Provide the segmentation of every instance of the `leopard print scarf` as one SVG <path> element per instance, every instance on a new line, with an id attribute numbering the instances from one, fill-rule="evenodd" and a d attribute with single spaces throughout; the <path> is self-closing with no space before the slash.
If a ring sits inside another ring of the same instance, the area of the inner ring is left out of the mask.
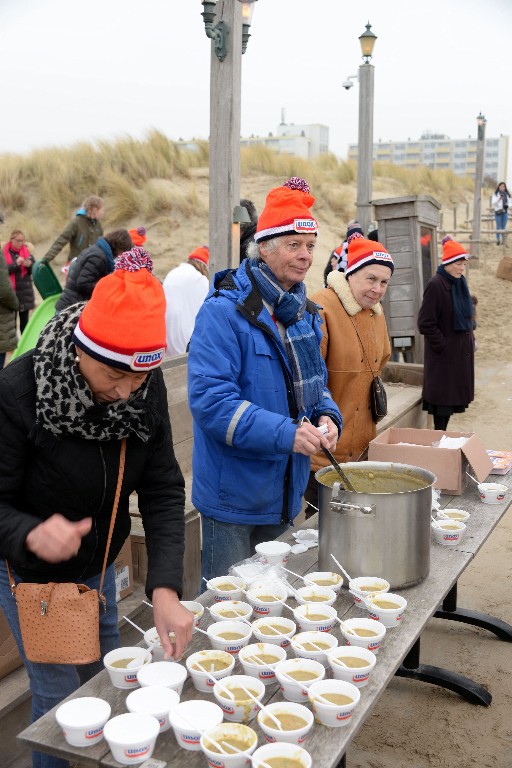
<path id="1" fill-rule="evenodd" d="M 70 306 L 53 317 L 45 327 L 39 338 L 34 354 L 34 371 L 36 383 L 36 424 L 57 436 L 67 434 L 90 440 L 119 440 L 132 432 L 145 442 L 149 439 L 151 414 L 145 401 L 151 373 L 146 379 L 142 386 L 125 401 L 121 400 L 113 403 L 97 403 L 87 383 L 80 373 L 75 357 L 76 353 L 72 336 L 85 302 Z"/>

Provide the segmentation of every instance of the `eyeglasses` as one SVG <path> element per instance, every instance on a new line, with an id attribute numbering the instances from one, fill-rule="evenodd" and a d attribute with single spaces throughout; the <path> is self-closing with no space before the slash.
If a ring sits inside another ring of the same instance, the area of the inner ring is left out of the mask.
<path id="1" fill-rule="evenodd" d="M 11 242 L 25 243 L 25 239 L 23 238 L 13 238 Z"/>

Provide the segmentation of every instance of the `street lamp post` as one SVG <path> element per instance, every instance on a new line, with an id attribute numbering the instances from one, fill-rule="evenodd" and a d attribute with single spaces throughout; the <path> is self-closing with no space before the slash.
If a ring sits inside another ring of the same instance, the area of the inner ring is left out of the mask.
<path id="1" fill-rule="evenodd" d="M 371 204 L 372 192 L 373 136 L 374 82 L 374 66 L 370 63 L 372 56 L 373 48 L 377 38 L 368 22 L 365 32 L 359 37 L 364 64 L 360 65 L 358 73 L 359 87 L 358 149 L 357 203 L 356 201 L 357 218 L 366 237 L 372 216 L 372 208 Z"/>
<path id="2" fill-rule="evenodd" d="M 480 248 L 481 220 L 481 193 L 483 181 L 484 158 L 485 144 L 485 137 L 486 119 L 481 111 L 477 117 L 477 147 L 475 177 L 472 236 L 471 237 L 472 243 L 472 256 L 478 259 Z"/>
<path id="3" fill-rule="evenodd" d="M 205 32 L 212 42 L 210 77 L 209 201 L 209 246 L 211 275 L 222 269 L 238 266 L 239 243 L 233 241 L 233 229 L 234 210 L 240 200 L 240 139 L 241 117 L 241 56 L 247 46 L 252 15 L 255 0 L 223 0 L 222 4 L 214 0 L 202 0 Z"/>

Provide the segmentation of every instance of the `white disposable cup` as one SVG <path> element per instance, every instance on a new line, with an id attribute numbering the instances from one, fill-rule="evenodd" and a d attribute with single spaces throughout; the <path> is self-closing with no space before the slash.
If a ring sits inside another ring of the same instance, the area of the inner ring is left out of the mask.
<path id="1" fill-rule="evenodd" d="M 221 621 L 211 624 L 206 630 L 213 649 L 225 651 L 231 655 L 236 657 L 241 649 L 249 643 L 252 633 L 252 626 L 241 621 Z M 240 637 L 236 639 L 230 639 L 220 636 L 224 634 L 234 634 Z"/>
<path id="2" fill-rule="evenodd" d="M 319 586 L 326 587 L 331 589 L 338 593 L 343 585 L 343 578 L 339 573 L 328 571 L 314 572 L 308 573 L 304 576 L 308 581 L 312 581 Z"/>
<path id="3" fill-rule="evenodd" d="M 276 682 L 275 671 L 275 666 L 281 661 L 286 660 L 286 650 L 280 646 L 269 643 L 255 643 L 247 646 L 239 652 L 239 660 L 241 663 L 245 674 L 259 679 L 265 686 Z M 268 655 L 275 658 L 275 661 L 265 665 L 249 660 L 262 654 Z"/>
<path id="4" fill-rule="evenodd" d="M 260 555 L 262 562 L 271 565 L 277 565 L 286 563 L 292 546 L 284 542 L 276 540 L 272 541 L 263 542 L 255 546 L 256 552 Z"/>
<path id="5" fill-rule="evenodd" d="M 180 697 L 187 674 L 187 669 L 181 664 L 175 662 L 165 661 L 154 662 L 141 668 L 138 672 L 137 677 L 139 684 L 143 687 L 158 685 L 175 691 Z"/>
<path id="6" fill-rule="evenodd" d="M 116 688 L 129 689 L 137 687 L 139 684 L 137 677 L 138 671 L 145 665 L 150 663 L 152 659 L 150 650 L 145 648 L 136 646 L 137 647 L 123 647 L 115 649 L 106 654 L 103 659 L 103 663 L 109 674 L 112 683 Z M 112 663 L 123 659 L 130 659 L 137 660 L 137 663 L 132 667 L 121 668 L 112 666 Z"/>
<path id="7" fill-rule="evenodd" d="M 348 725 L 356 706 L 360 700 L 360 692 L 358 688 L 350 683 L 336 679 L 331 679 L 327 680 L 323 680 L 313 684 L 309 689 L 309 697 L 316 720 L 323 725 L 330 727 L 342 727 Z M 318 698 L 316 694 L 322 695 L 327 693 L 340 694 L 349 697 L 351 701 L 345 704 L 325 703 Z"/>
<path id="8" fill-rule="evenodd" d="M 285 617 L 271 617 L 268 619 L 258 619 L 252 622 L 252 632 L 254 636 L 258 641 L 277 645 L 285 649 L 290 646 L 290 639 L 295 633 L 297 628 L 295 623 L 291 620 Z M 277 628 L 278 634 L 271 631 L 269 627 Z M 281 633 L 281 628 L 287 630 Z"/>
<path id="9" fill-rule="evenodd" d="M 128 713 L 116 716 L 107 722 L 104 729 L 104 735 L 115 760 L 124 765 L 138 764 L 147 760 L 152 756 L 157 736 L 160 731 L 160 726 L 157 719 L 151 715 L 134 713 Z"/>
<path id="10" fill-rule="evenodd" d="M 324 605 L 332 606 L 337 598 L 337 593 L 331 588 L 320 586 L 306 585 L 296 590 L 296 599 L 299 604 L 311 604 L 316 605 L 320 604 Z"/>
<path id="11" fill-rule="evenodd" d="M 495 504 L 503 502 L 508 489 L 506 485 L 499 483 L 482 483 L 478 485 L 478 492 L 481 500 L 487 504 Z"/>
<path id="12" fill-rule="evenodd" d="M 200 746 L 206 757 L 210 766 L 215 766 L 215 768 L 246 768 L 250 763 L 250 756 L 257 747 L 258 737 L 255 731 L 248 726 L 237 723 L 221 723 L 221 724 L 203 733 L 200 740 Z M 221 754 L 217 751 L 212 751 L 213 745 L 209 741 L 209 737 L 219 743 L 231 736 L 235 738 L 239 742 L 244 743 L 248 746 L 241 753 L 225 754 Z"/>
<path id="13" fill-rule="evenodd" d="M 202 617 L 204 613 L 204 607 L 201 603 L 194 601 L 180 601 L 182 606 L 189 610 L 194 614 L 194 618 L 193 631 L 200 626 L 200 622 Z"/>
<path id="14" fill-rule="evenodd" d="M 369 618 L 377 620 L 387 628 L 385 629 L 393 628 L 401 625 L 402 616 L 407 606 L 407 600 L 398 594 L 388 592 L 384 595 L 377 595 L 373 598 L 371 598 L 367 608 Z M 379 600 L 385 600 L 396 605 L 396 608 L 390 608 L 382 607 L 378 605 Z"/>
<path id="15" fill-rule="evenodd" d="M 295 744 L 282 741 L 270 743 L 258 748 L 253 754 L 251 760 L 251 764 L 252 768 L 264 768 L 264 764 L 270 759 L 280 757 L 293 759 L 297 761 L 301 764 L 301 768 L 311 768 L 312 764 L 312 759 L 308 752 L 303 748 Z"/>
<path id="16" fill-rule="evenodd" d="M 210 614 L 215 621 L 238 621 L 249 620 L 252 615 L 253 610 L 251 605 L 247 602 L 233 600 L 231 601 L 221 601 L 210 606 Z M 241 615 L 228 615 L 232 613 L 237 613 Z"/>
<path id="17" fill-rule="evenodd" d="M 201 750 L 200 741 L 202 733 L 219 725 L 223 719 L 223 713 L 220 707 L 213 702 L 197 699 L 179 703 L 170 709 L 169 716 L 170 723 L 179 746 L 186 750 L 197 751 Z"/>
<path id="18" fill-rule="evenodd" d="M 279 741 L 300 745 L 304 743 L 314 723 L 314 717 L 311 711 L 302 704 L 291 702 L 277 702 L 266 705 L 266 709 L 276 716 L 285 714 L 294 715 L 301 718 L 305 721 L 305 725 L 300 728 L 292 730 L 280 730 L 264 711 L 259 712 L 257 718 L 258 723 L 265 736 L 267 742 L 272 743 Z"/>
<path id="19" fill-rule="evenodd" d="M 447 518 L 465 523 L 465 525 L 470 518 L 470 513 L 464 510 L 456 508 L 448 508 L 437 511 L 437 520 L 440 521 Z"/>
<path id="20" fill-rule="evenodd" d="M 212 692 L 216 680 L 222 679 L 231 675 L 235 664 L 235 659 L 229 654 L 224 651 L 204 650 L 192 654 L 185 660 L 186 667 L 191 676 L 194 687 L 201 692 Z M 223 661 L 226 665 L 223 669 L 210 671 L 211 665 L 215 660 Z M 207 672 L 193 668 L 196 663 L 200 664 Z"/>
<path id="21" fill-rule="evenodd" d="M 152 627 L 144 632 L 144 640 L 151 653 L 153 662 L 159 662 L 164 660 L 164 650 L 161 644 L 159 636 L 156 627 Z"/>
<path id="22" fill-rule="evenodd" d="M 298 625 L 300 632 L 313 631 L 330 632 L 336 623 L 337 613 L 333 607 L 323 603 L 305 603 L 294 608 L 294 617 Z"/>
<path id="23" fill-rule="evenodd" d="M 361 600 L 361 596 L 367 598 L 369 594 L 371 594 L 374 589 L 380 594 L 389 591 L 390 587 L 390 583 L 385 578 L 364 576 L 355 578 L 349 581 L 349 589 L 354 593 L 354 603 L 361 607 L 365 607 Z"/>
<path id="24" fill-rule="evenodd" d="M 367 648 L 375 654 L 377 654 L 383 639 L 386 633 L 386 628 L 381 622 L 366 618 L 354 618 L 345 620 L 341 626 L 341 632 L 347 645 Z M 370 636 L 361 636 L 350 631 L 348 633 L 346 629 L 353 630 L 360 628 L 376 633 Z"/>
<path id="25" fill-rule="evenodd" d="M 375 666 L 377 659 L 374 653 L 365 648 L 354 646 L 340 646 L 328 652 L 327 657 L 328 663 L 332 671 L 334 678 L 340 680 L 351 683 L 360 689 L 368 684 L 369 677 Z M 355 657 L 366 663 L 366 666 L 354 667 L 342 666 L 335 661 L 339 659 L 341 662 L 350 657 Z"/>
<path id="26" fill-rule="evenodd" d="M 327 651 L 338 646 L 338 639 L 333 635 L 328 633 L 316 631 L 309 631 L 296 634 L 291 640 L 291 646 L 297 658 L 307 658 L 315 660 L 326 666 L 327 662 Z M 327 650 L 317 650 L 313 647 L 310 649 L 303 648 L 309 644 L 309 643 L 327 645 Z"/>
<path id="27" fill-rule="evenodd" d="M 206 585 L 208 589 L 213 595 L 216 602 L 231 600 L 242 600 L 246 584 L 244 580 L 239 577 L 231 576 L 220 576 L 208 580 Z M 231 585 L 234 589 L 220 589 L 218 588 L 223 585 Z"/>
<path id="28" fill-rule="evenodd" d="M 227 690 L 243 687 L 253 693 L 253 695 L 259 702 L 263 698 L 265 691 L 265 685 L 258 679 L 244 675 L 232 675 L 226 680 L 222 680 L 215 685 L 213 691 L 215 699 L 223 711 L 225 720 L 230 722 L 247 723 L 255 717 L 259 709 L 258 705 L 247 695 L 243 701 L 239 700 L 235 701 L 229 697 Z"/>
<path id="29" fill-rule="evenodd" d="M 289 701 L 304 703 L 308 703 L 308 688 L 312 683 L 324 679 L 326 672 L 324 667 L 320 662 L 309 659 L 295 658 L 283 661 L 278 664 L 275 669 L 275 673 L 284 697 Z M 296 681 L 289 677 L 290 673 L 296 672 L 301 671 L 311 672 L 315 674 L 315 678 L 305 681 Z"/>
<path id="30" fill-rule="evenodd" d="M 282 601 L 286 602 L 288 596 L 287 591 L 284 587 L 277 585 L 270 585 L 268 586 L 260 586 L 249 589 L 246 594 L 246 598 L 248 602 L 252 607 L 254 615 L 257 618 L 272 616 L 282 616 L 284 608 Z M 260 600 L 260 596 L 266 597 L 271 595 L 277 599 L 271 601 Z"/>
<path id="31" fill-rule="evenodd" d="M 151 715 L 158 720 L 160 728 L 160 733 L 167 731 L 170 727 L 168 714 L 170 709 L 174 706 L 179 703 L 180 697 L 176 691 L 162 686 L 153 685 L 137 689 L 128 694 L 126 701 L 126 706 L 129 712 L 145 714 Z"/>
<path id="32" fill-rule="evenodd" d="M 453 520 L 446 520 L 444 521 L 438 521 L 436 525 L 432 523 L 431 527 L 436 542 L 444 546 L 456 546 L 460 541 L 466 528 L 465 524 L 461 522 Z"/>
<path id="33" fill-rule="evenodd" d="M 72 746 L 85 747 L 96 744 L 103 738 L 104 726 L 111 714 L 111 705 L 102 699 L 94 697 L 80 697 L 61 704 L 56 711 L 55 716 L 58 723 L 63 730 L 66 741 Z"/>

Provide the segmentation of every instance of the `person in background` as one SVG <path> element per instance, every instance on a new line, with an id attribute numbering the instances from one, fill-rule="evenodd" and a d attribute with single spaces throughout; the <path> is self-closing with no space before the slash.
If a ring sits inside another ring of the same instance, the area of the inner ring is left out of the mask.
<path id="1" fill-rule="evenodd" d="M 240 199 L 240 205 L 246 209 L 250 218 L 250 222 L 242 222 L 240 225 L 240 264 L 247 256 L 247 250 L 250 243 L 254 241 L 254 237 L 258 220 L 258 217 L 255 205 L 250 199 Z"/>
<path id="2" fill-rule="evenodd" d="M 29 312 L 35 307 L 35 299 L 31 272 L 35 260 L 28 247 L 23 232 L 16 228 L 11 234 L 9 240 L 3 248 L 3 252 L 12 285 L 15 291 L 19 304 L 18 310 L 20 335 L 22 334 L 27 324 L 29 317 Z"/>
<path id="3" fill-rule="evenodd" d="M 349 221 L 345 238 L 341 245 L 334 249 L 331 255 L 332 259 L 337 261 L 337 266 L 332 268 L 344 273 L 347 266 L 348 242 L 350 235 L 357 232 L 364 237 L 362 229 L 359 223 L 355 218 L 354 220 Z M 328 273 L 327 266 L 324 272 L 324 286 L 325 288 Z"/>
<path id="4" fill-rule="evenodd" d="M 0 453 L 3 459 L 0 480 L 0 605 L 9 624 L 28 673 L 32 695 L 33 720 L 39 718 L 102 669 L 102 661 L 81 666 L 32 663 L 25 658 L 15 598 L 11 592 L 6 565 L 7 559 L 16 582 L 79 582 L 98 589 L 119 472 L 121 439 L 126 439 L 126 462 L 119 505 L 111 540 L 104 586 L 106 609 L 99 605 L 101 656 L 119 645 L 114 562 L 130 531 L 129 498 L 135 490 L 146 534 L 148 557 L 146 593 L 153 606 L 155 623 L 166 657 L 180 657 L 192 636 L 193 614 L 181 605 L 184 545 L 184 480 L 174 454 L 165 383 L 160 368 L 165 347 L 165 299 L 160 282 L 152 275 L 152 261 L 143 249 L 137 247 L 119 257 L 115 271 L 99 281 L 89 302 L 68 307 L 53 317 L 41 332 L 36 348 L 14 360 L 0 374 Z M 34 751 L 33 768 L 68 768 L 68 761 Z"/>
<path id="5" fill-rule="evenodd" d="M 164 279 L 163 285 L 166 301 L 167 356 L 184 354 L 187 350 L 194 327 L 196 316 L 209 290 L 208 268 L 209 258 L 209 251 L 208 246 L 204 245 L 195 249 L 188 257 L 187 261 L 170 271 Z"/>
<path id="6" fill-rule="evenodd" d="M 433 416 L 435 430 L 446 430 L 452 413 L 462 413 L 474 399 L 474 336 L 473 332 L 474 308 L 464 274 L 469 256 L 463 246 L 449 237 L 442 240 L 443 248 L 442 261 L 433 277 L 427 282 L 418 318 L 418 328 L 424 339 L 424 358 L 423 409 Z"/>
<path id="7" fill-rule="evenodd" d="M 4 254 L 0 251 L 0 370 L 2 370 L 5 364 L 6 353 L 12 351 L 17 346 L 16 317 L 16 312 L 19 306 L 19 302 L 8 272 L 7 266 Z"/>
<path id="8" fill-rule="evenodd" d="M 69 267 L 67 280 L 64 288 L 56 304 L 56 310 L 60 311 L 66 307 L 79 302 L 89 300 L 95 287 L 99 280 L 114 271 L 115 259 L 122 253 L 131 249 L 133 244 L 130 235 L 126 229 L 119 229 L 109 233 L 104 237 L 100 237 L 95 244 L 85 249 L 72 262 Z"/>
<path id="9" fill-rule="evenodd" d="M 316 305 L 307 299 L 304 279 L 312 263 L 318 225 L 310 210 L 314 200 L 305 181 L 294 177 L 268 194 L 247 259 L 237 269 L 217 273 L 212 288 L 197 317 L 188 357 L 189 403 L 194 423 L 192 500 L 202 519 L 202 575 L 206 579 L 227 573 L 231 565 L 253 555 L 255 544 L 281 536 L 300 511 L 309 473 L 309 457 L 322 446 L 333 449 L 341 429 L 342 418 L 326 387 L 326 371 L 320 353 L 320 321 Z M 317 428 L 324 424 L 325 434 Z"/>
<path id="10" fill-rule="evenodd" d="M 59 237 L 55 241 L 41 260 L 46 264 L 54 259 L 67 244 L 69 244 L 68 264 L 86 248 L 94 244 L 103 233 L 101 221 L 104 215 L 104 201 L 100 196 L 90 195 L 84 199 L 82 206 L 76 213 Z"/>
<path id="11" fill-rule="evenodd" d="M 385 294 L 394 269 L 392 257 L 381 243 L 364 239 L 361 232 L 352 232 L 348 239 L 347 266 L 345 273 L 334 271 L 327 276 L 327 287 L 312 295 L 312 299 L 320 306 L 320 315 L 323 320 L 321 350 L 327 369 L 327 384 L 343 416 L 344 428 L 333 452 L 339 463 L 357 461 L 377 432 L 370 408 L 370 388 L 373 375 L 379 375 L 390 357 L 390 345 L 384 313 L 380 302 Z M 323 453 L 317 453 L 311 457 L 311 473 L 305 497 L 310 504 L 318 506 L 318 488 L 314 473 L 330 463 Z M 315 513 L 306 511 L 307 518 Z"/>
<path id="12" fill-rule="evenodd" d="M 146 228 L 142 226 L 138 226 L 140 227 L 128 230 L 128 233 L 130 236 L 134 246 L 138 246 L 142 247 L 146 241 Z"/>
<path id="13" fill-rule="evenodd" d="M 500 182 L 492 196 L 491 200 L 491 204 L 494 210 L 494 214 L 496 226 L 496 244 L 500 246 L 500 234 L 501 236 L 501 242 L 504 243 L 505 239 L 505 235 L 504 231 L 506 228 L 508 220 L 508 208 L 511 203 L 511 197 L 505 182 Z"/>

